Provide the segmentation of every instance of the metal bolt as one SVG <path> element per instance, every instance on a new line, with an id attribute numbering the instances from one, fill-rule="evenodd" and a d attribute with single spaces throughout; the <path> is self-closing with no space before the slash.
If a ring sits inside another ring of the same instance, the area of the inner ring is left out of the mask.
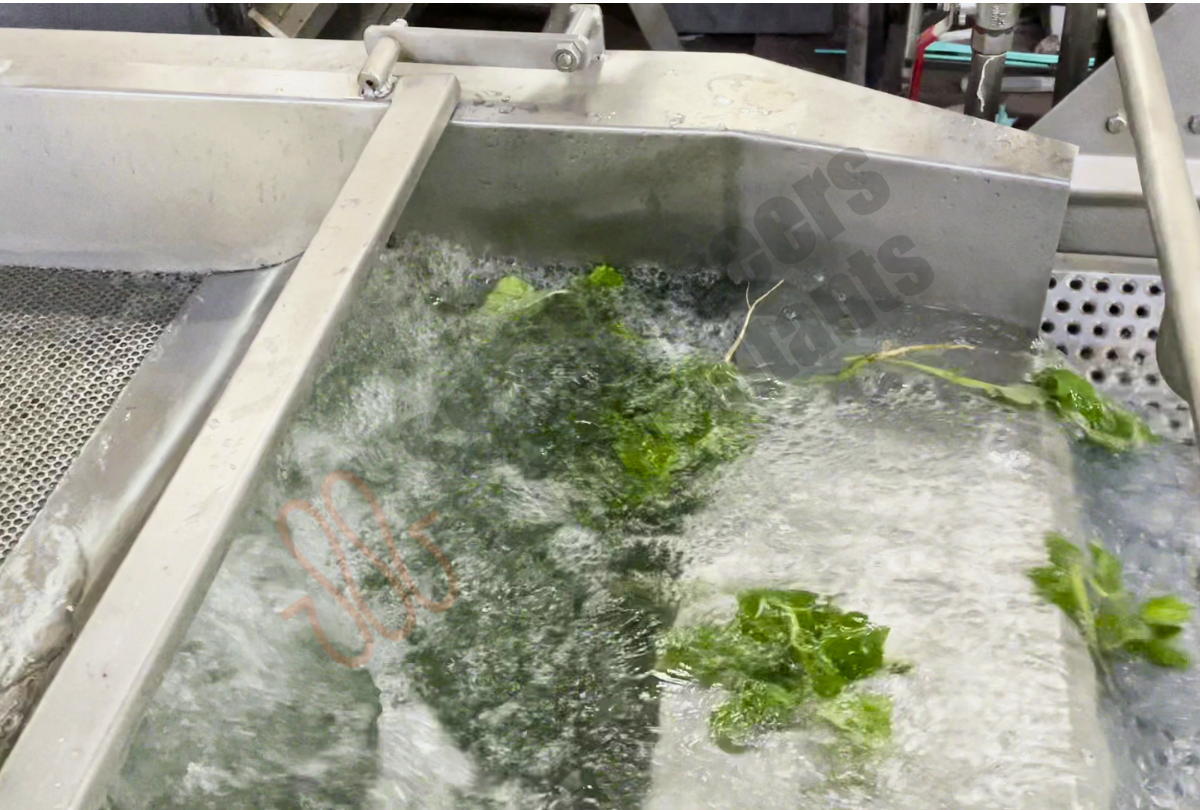
<path id="1" fill-rule="evenodd" d="M 1111 116 L 1106 120 L 1105 125 L 1107 132 L 1114 134 L 1118 134 L 1124 131 L 1126 127 L 1126 121 L 1123 115 L 1119 113 Z"/>
<path id="2" fill-rule="evenodd" d="M 1190 133 L 1195 134 L 1200 134 L 1200 115 L 1191 115 L 1187 122 L 1187 128 Z"/>
<path id="3" fill-rule="evenodd" d="M 554 54 L 554 62 L 558 70 L 564 72 L 570 72 L 574 70 L 578 64 L 579 60 L 573 45 L 569 48 L 558 49 Z"/>

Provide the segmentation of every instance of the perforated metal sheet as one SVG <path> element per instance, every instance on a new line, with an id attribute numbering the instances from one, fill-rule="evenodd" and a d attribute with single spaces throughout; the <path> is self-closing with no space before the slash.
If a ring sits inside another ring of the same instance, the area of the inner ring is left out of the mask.
<path id="1" fill-rule="evenodd" d="M 1142 415 L 1154 431 L 1162 436 L 1191 441 L 1193 437 L 1188 405 L 1162 381 L 1155 350 L 1164 302 L 1163 285 L 1160 277 L 1152 275 L 1055 270 L 1051 278 L 1041 326 L 1041 337 L 1055 346 L 1106 395 L 1131 407 Z"/>
<path id="2" fill-rule="evenodd" d="M 13 548 L 147 354 L 199 282 L 201 276 L 151 275 L 0 267 L 0 564 Z"/>

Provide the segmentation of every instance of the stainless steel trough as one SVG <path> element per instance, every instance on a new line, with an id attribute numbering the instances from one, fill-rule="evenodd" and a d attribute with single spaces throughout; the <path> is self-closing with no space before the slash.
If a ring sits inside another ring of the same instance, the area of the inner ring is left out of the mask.
<path id="1" fill-rule="evenodd" d="M 89 273 L 159 274 L 146 296 L 172 300 L 129 349 L 125 370 L 68 445 L 41 432 L 34 402 L 0 425 L 0 528 L 19 538 L 0 550 L 0 750 L 14 744 L 0 772 L 0 807 L 97 808 L 136 724 L 224 557 L 231 525 L 293 410 L 306 399 L 311 380 L 379 247 L 395 229 L 442 236 L 475 250 L 535 262 L 652 262 L 681 272 L 719 266 L 736 280 L 783 278 L 808 291 L 887 245 L 930 266 L 929 284 L 899 289 L 907 302 L 987 315 L 1036 335 L 1067 209 L 1075 147 L 745 56 L 718 54 L 609 52 L 592 68 L 573 72 L 400 62 L 390 97 L 361 99 L 356 81 L 367 55 L 362 43 L 0 30 L 0 162 L 7 167 L 0 202 L 0 263 L 25 269 L 0 275 L 21 292 L 0 302 L 0 329 L 30 322 L 44 308 L 49 326 L 28 356 L 13 350 L 0 361 L 20 368 L 46 357 L 78 295 L 91 295 Z M 89 348 L 65 361 L 79 364 L 65 396 L 81 396 L 96 386 Z M 26 473 L 27 446 L 39 443 L 69 460 Z M 129 315 L 100 311 L 79 328 L 103 330 Z M 82 292 L 54 293 L 61 278 Z M 0 388 L 0 407 L 16 399 Z"/>

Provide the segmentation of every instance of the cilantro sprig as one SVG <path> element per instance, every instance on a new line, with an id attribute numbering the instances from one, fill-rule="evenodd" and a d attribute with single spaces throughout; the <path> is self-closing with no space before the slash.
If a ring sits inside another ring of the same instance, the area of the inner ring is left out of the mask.
<path id="1" fill-rule="evenodd" d="M 1155 597 L 1139 603 L 1125 590 L 1122 581 L 1122 565 L 1116 557 L 1094 543 L 1089 543 L 1087 554 L 1060 533 L 1048 533 L 1045 540 L 1049 564 L 1031 569 L 1028 573 L 1037 593 L 1045 600 L 1059 607 L 1080 629 L 1094 657 L 1102 668 L 1110 661 L 1122 658 L 1142 658 L 1161 667 L 1186 668 L 1190 663 L 1188 656 L 1176 646 L 1176 638 L 1188 621 L 1191 607 L 1173 595 Z"/>
<path id="2" fill-rule="evenodd" d="M 1045 368 L 1033 374 L 1025 381 L 1004 385 L 974 379 L 951 370 L 914 361 L 904 356 L 912 353 L 949 350 L 969 350 L 975 347 L 962 344 L 934 344 L 910 346 L 846 358 L 846 365 L 836 378 L 844 381 L 872 363 L 881 363 L 914 370 L 978 392 L 994 400 L 1013 407 L 1044 409 L 1075 429 L 1084 440 L 1116 453 L 1126 452 L 1161 441 L 1136 414 L 1122 408 L 1098 393 L 1088 381 L 1068 369 L 1060 368 Z"/>
<path id="3" fill-rule="evenodd" d="M 857 749 L 874 749 L 890 738 L 890 701 L 886 696 L 847 690 L 852 683 L 875 674 L 884 667 L 884 645 L 890 629 L 872 623 L 864 613 L 842 611 L 826 599 L 806 591 L 756 589 L 739 593 L 737 615 L 726 624 L 705 624 L 673 630 L 663 640 L 660 670 L 693 680 L 707 687 L 722 686 L 729 696 L 709 717 L 710 735 L 725 748 L 737 748 L 744 746 L 756 733 L 819 720 L 838 732 Z"/>

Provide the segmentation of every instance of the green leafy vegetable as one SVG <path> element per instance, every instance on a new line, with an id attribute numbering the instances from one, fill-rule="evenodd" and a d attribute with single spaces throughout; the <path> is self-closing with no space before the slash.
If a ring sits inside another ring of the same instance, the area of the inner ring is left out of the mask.
<path id="1" fill-rule="evenodd" d="M 885 696 L 847 692 L 848 685 L 881 671 L 888 628 L 872 624 L 864 613 L 841 611 L 828 600 L 806 591 L 752 590 L 739 593 L 736 617 L 725 625 L 705 624 L 670 631 L 661 644 L 660 670 L 692 679 L 705 686 L 722 686 L 730 695 L 709 717 L 710 734 L 724 746 L 742 746 L 758 731 L 818 720 L 841 732 L 848 741 L 860 748 L 876 748 L 890 737 L 890 703 Z"/>
<path id="2" fill-rule="evenodd" d="M 438 308 L 446 329 L 414 341 L 381 306 L 368 321 L 379 334 L 355 333 L 354 352 L 337 354 L 327 378 L 368 379 L 380 368 L 382 346 L 397 373 L 430 371 L 428 412 L 415 417 L 401 411 L 385 433 L 396 460 L 371 486 L 386 504 L 416 503 L 441 515 L 435 540 L 463 578 L 464 590 L 452 610 L 422 618 L 406 643 L 405 662 L 416 692 L 457 747 L 468 753 L 480 777 L 456 791 L 452 804 L 460 810 L 505 807 L 640 809 L 646 804 L 658 717 L 659 685 L 645 676 L 655 667 L 656 642 L 673 617 L 681 565 L 676 538 L 669 537 L 705 498 L 706 475 L 723 459 L 734 457 L 752 436 L 743 392 L 734 370 L 699 352 L 683 360 L 634 334 L 641 315 L 661 306 L 667 293 L 650 277 L 627 277 L 599 268 L 568 276 L 562 283 L 533 285 L 533 276 L 494 284 L 490 303 L 481 300 L 472 280 L 438 293 L 463 305 Z M 434 558 L 420 554 L 405 560 L 418 582 L 445 583 Z M 371 598 L 404 612 L 386 581 L 381 576 L 362 583 Z M 324 387 L 325 407 L 338 414 L 353 389 Z M 444 365 L 431 369 L 426 357 L 430 337 L 449 347 Z"/>
<path id="3" fill-rule="evenodd" d="M 1121 579 L 1122 569 L 1118 559 L 1094 543 L 1088 545 L 1088 555 L 1059 533 L 1048 533 L 1045 540 L 1049 564 L 1031 569 L 1028 573 L 1037 593 L 1044 599 L 1062 609 L 1080 629 L 1093 655 L 1102 667 L 1112 658 L 1141 657 L 1159 666 L 1181 668 L 1189 666 L 1188 656 L 1174 646 L 1173 640 L 1190 618 L 1190 606 L 1174 596 L 1155 597 L 1139 604 L 1125 591 Z"/>
<path id="4" fill-rule="evenodd" d="M 1124 452 L 1159 440 L 1137 416 L 1119 407 L 1099 395 L 1090 383 L 1072 372 L 1064 369 L 1044 369 L 1033 376 L 1033 382 L 1047 395 L 1049 406 L 1058 417 L 1079 427 L 1088 441 L 1116 452 Z"/>
<path id="5" fill-rule="evenodd" d="M 623 287 L 624 281 L 619 272 L 607 265 L 600 265 L 586 276 L 576 280 L 571 289 L 551 291 L 539 291 L 518 276 L 506 276 L 499 280 L 485 298 L 482 308 L 484 312 L 492 315 L 511 314 L 532 308 L 549 297 L 572 292 L 579 293 L 600 290 L 618 290 Z"/>
<path id="6" fill-rule="evenodd" d="M 1136 415 L 1120 407 L 1098 394 L 1088 381 L 1066 369 L 1055 368 L 1043 369 L 1032 376 L 1028 382 L 1000 385 L 971 378 L 949 370 L 909 360 L 903 356 L 914 352 L 973 348 L 965 345 L 939 344 L 907 347 L 847 358 L 845 366 L 838 376 L 839 380 L 847 379 L 871 363 L 880 362 L 915 370 L 972 390 L 1008 405 L 1020 408 L 1042 408 L 1050 411 L 1059 419 L 1078 428 L 1085 440 L 1114 452 L 1125 452 L 1160 440 Z"/>
<path id="7" fill-rule="evenodd" d="M 558 290 L 541 293 L 516 276 L 500 280 L 481 307 L 494 334 L 480 359 L 503 376 L 501 382 L 511 399 L 504 418 L 490 430 L 499 451 L 528 474 L 566 479 L 573 487 L 577 520 L 590 527 L 603 529 L 617 524 L 670 528 L 672 522 L 700 501 L 699 481 L 708 471 L 739 454 L 748 445 L 750 421 L 740 377 L 733 365 L 692 356 L 674 362 L 656 353 L 652 345 L 633 334 L 620 320 L 625 284 L 620 272 L 603 264 Z M 450 410 L 479 413 L 479 391 L 463 386 Z"/>
<path id="8" fill-rule="evenodd" d="M 487 296 L 483 305 L 484 311 L 493 314 L 501 314 L 518 310 L 536 303 L 544 297 L 544 293 L 539 293 L 530 285 L 518 277 L 508 276 L 499 280 L 495 286 Z"/>
<path id="9" fill-rule="evenodd" d="M 433 416 L 402 433 L 405 450 L 427 466 L 421 501 L 444 516 L 437 526 L 438 544 L 472 583 L 452 609 L 418 625 L 408 640 L 405 664 L 414 668 L 414 688 L 480 770 L 480 785 L 502 785 L 512 806 L 640 808 L 647 792 L 658 707 L 658 685 L 644 676 L 654 667 L 655 641 L 669 621 L 680 562 L 667 536 L 704 500 L 703 477 L 722 460 L 737 455 L 750 436 L 736 372 L 698 355 L 680 361 L 621 323 L 656 304 L 642 287 L 603 266 L 539 289 L 517 277 L 501 281 L 472 313 L 447 367 L 439 369 Z M 456 799 L 455 807 L 494 808 L 491 796 Z"/>
<path id="10" fill-rule="evenodd" d="M 816 710 L 817 715 L 845 735 L 853 745 L 862 748 L 879 748 L 889 740 L 891 735 L 891 701 L 887 696 L 869 693 L 853 694 L 846 692 L 833 699 L 819 703 Z"/>
<path id="11" fill-rule="evenodd" d="M 613 289 L 623 288 L 624 280 L 620 273 L 610 266 L 602 264 L 596 267 L 587 277 L 587 283 L 592 286 Z"/>

